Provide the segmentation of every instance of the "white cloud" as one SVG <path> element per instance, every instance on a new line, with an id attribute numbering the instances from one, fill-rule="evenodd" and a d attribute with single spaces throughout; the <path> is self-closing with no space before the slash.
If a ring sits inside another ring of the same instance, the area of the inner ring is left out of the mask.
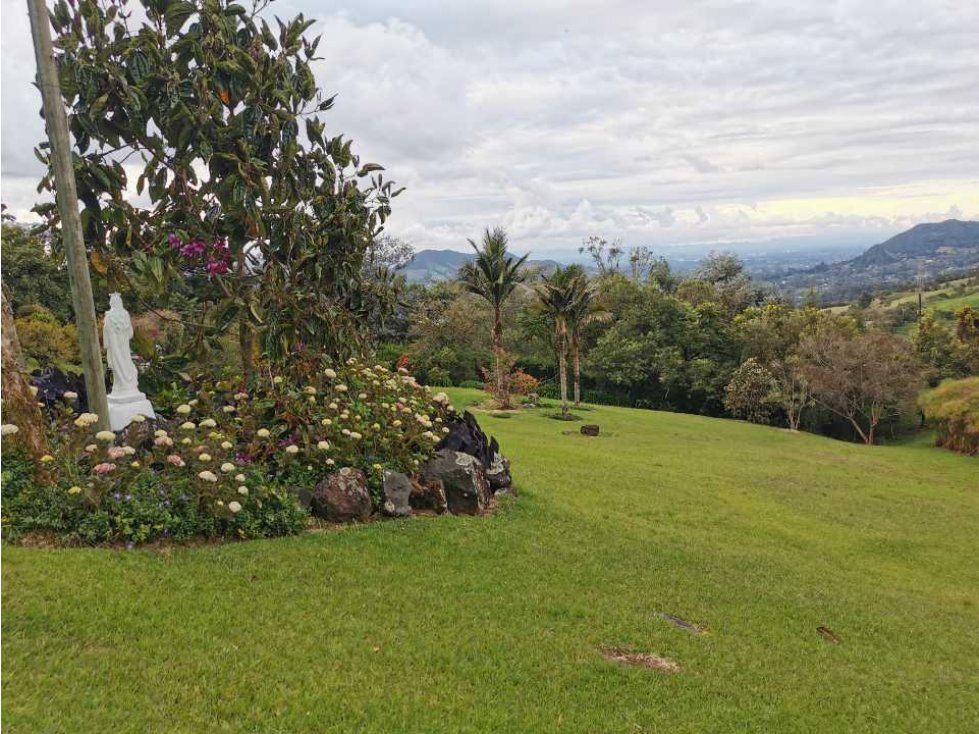
<path id="1" fill-rule="evenodd" d="M 272 6 L 280 17 L 301 11 L 320 20 L 313 30 L 324 34 L 316 74 L 323 91 L 339 95 L 326 129 L 351 136 L 363 158 L 381 163 L 407 191 L 396 201 L 389 229 L 422 247 L 462 248 L 486 226 L 504 224 L 518 248 L 541 250 L 574 246 L 590 234 L 661 246 L 686 242 L 721 242 L 825 233 L 887 234 L 926 218 L 979 216 L 979 148 L 974 120 L 979 119 L 979 53 L 973 32 L 979 22 L 979 4 L 966 0 L 916 4 L 898 0 L 839 0 L 827 3 L 706 1 L 697 3 L 560 0 L 485 0 L 456 4 L 367 0 L 345 8 L 336 3 L 290 0 Z M 36 91 L 29 85 L 33 62 L 25 13 L 19 0 L 3 0 L 3 199 L 19 214 L 29 209 L 39 172 L 30 150 L 42 134 Z"/>

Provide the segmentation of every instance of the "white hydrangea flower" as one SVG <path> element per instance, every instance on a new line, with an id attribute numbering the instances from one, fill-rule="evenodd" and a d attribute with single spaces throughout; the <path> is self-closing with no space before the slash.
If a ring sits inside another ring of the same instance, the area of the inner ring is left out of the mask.
<path id="1" fill-rule="evenodd" d="M 236 501 L 232 501 L 228 503 L 228 509 L 233 513 L 237 513 L 242 509 L 242 505 Z"/>
<path id="2" fill-rule="evenodd" d="M 270 434 L 269 430 L 265 428 L 262 428 L 258 430 L 256 435 L 261 438 L 267 438 L 271 435 Z"/>
<path id="3" fill-rule="evenodd" d="M 352 432 L 350 433 L 350 437 L 354 440 L 359 440 L 363 438 L 362 434 L 358 432 Z"/>
<path id="4" fill-rule="evenodd" d="M 224 462 L 220 468 L 223 473 L 229 473 L 235 470 L 235 465 L 229 462 Z"/>
<path id="5" fill-rule="evenodd" d="M 329 442 L 325 440 L 322 440 L 317 443 L 317 448 L 321 450 L 327 450 L 331 447 L 330 446 Z"/>
<path id="6" fill-rule="evenodd" d="M 247 486 L 243 485 L 242 485 L 237 488 L 238 495 L 246 496 L 249 494 L 249 490 Z"/>
<path id="7" fill-rule="evenodd" d="M 289 454 L 296 454 L 300 451 L 299 447 L 293 444 L 286 447 L 285 451 Z"/>
<path id="8" fill-rule="evenodd" d="M 210 462 L 212 458 L 209 454 L 205 453 L 201 453 L 198 457 L 198 460 L 204 463 Z"/>
<path id="9" fill-rule="evenodd" d="M 188 438 L 190 437 L 186 437 L 181 440 L 182 445 L 189 445 L 193 443 L 192 439 Z"/>
<path id="10" fill-rule="evenodd" d="M 273 378 L 273 383 L 277 385 L 281 384 L 284 382 L 284 378 L 282 376 L 278 375 Z"/>
<path id="11" fill-rule="evenodd" d="M 108 442 L 113 442 L 116 437 L 114 432 L 106 430 L 97 432 L 95 436 L 97 440 Z"/>
<path id="12" fill-rule="evenodd" d="M 73 391 L 67 391 L 63 394 L 63 398 L 67 400 L 72 401 L 78 398 L 78 394 Z"/>
<path id="13" fill-rule="evenodd" d="M 216 420 L 209 418 L 200 421 L 200 426 L 206 428 L 211 428 L 216 427 Z"/>
<path id="14" fill-rule="evenodd" d="M 199 473 L 198 476 L 201 479 L 208 482 L 214 483 L 218 481 L 218 477 L 212 472 L 208 470 L 204 470 Z"/>
<path id="15" fill-rule="evenodd" d="M 137 414 L 137 415 L 132 416 L 131 421 L 135 423 L 141 423 L 146 421 L 146 417 L 145 416 L 141 414 Z"/>
<path id="16" fill-rule="evenodd" d="M 236 411 L 236 410 L 235 406 L 229 405 L 225 405 L 222 410 L 226 413 L 231 413 Z"/>
<path id="17" fill-rule="evenodd" d="M 362 400 L 366 400 L 367 398 L 367 394 L 363 392 L 362 392 L 358 394 L 358 399 Z"/>
<path id="18" fill-rule="evenodd" d="M 337 375 L 336 371 L 330 368 L 326 368 L 323 373 L 326 378 L 331 380 L 336 379 Z"/>
<path id="19" fill-rule="evenodd" d="M 196 425 L 190 421 L 186 421 L 179 426 L 183 430 L 192 430 L 196 428 Z"/>
<path id="20" fill-rule="evenodd" d="M 235 481 L 239 483 L 243 483 L 247 480 L 246 479 L 245 475 L 240 473 L 235 476 Z"/>
<path id="21" fill-rule="evenodd" d="M 154 431 L 154 436 L 158 438 L 164 437 L 168 436 L 168 432 L 162 429 L 158 429 Z"/>
<path id="22" fill-rule="evenodd" d="M 225 441 L 221 443 L 221 448 L 225 450 L 229 450 L 233 448 L 233 444 L 229 441 Z"/>
<path id="23" fill-rule="evenodd" d="M 192 407 L 188 404 L 182 404 L 175 409 L 178 414 L 185 415 L 191 413 Z"/>
<path id="24" fill-rule="evenodd" d="M 81 428 L 88 427 L 98 422 L 98 415 L 93 413 L 86 412 L 79 415 L 78 417 L 74 422 L 75 425 Z"/>
<path id="25" fill-rule="evenodd" d="M 3 424 L 0 428 L 0 435 L 4 436 L 11 435 L 15 434 L 19 432 L 19 427 L 14 424 Z"/>
<path id="26" fill-rule="evenodd" d="M 97 451 L 98 447 L 96 444 L 89 444 L 85 446 L 85 451 L 92 453 L 96 451 Z"/>
<path id="27" fill-rule="evenodd" d="M 340 383 L 341 384 L 337 384 L 335 388 L 337 392 L 341 392 L 341 393 L 349 391 L 347 385 Z"/>
<path id="28" fill-rule="evenodd" d="M 308 395 L 316 395 L 317 391 L 315 387 L 313 386 L 308 386 L 304 388 L 304 392 Z"/>

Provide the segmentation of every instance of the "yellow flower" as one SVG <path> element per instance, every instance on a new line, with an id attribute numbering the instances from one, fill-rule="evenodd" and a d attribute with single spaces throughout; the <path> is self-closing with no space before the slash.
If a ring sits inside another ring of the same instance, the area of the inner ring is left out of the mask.
<path id="1" fill-rule="evenodd" d="M 209 454 L 205 453 L 201 453 L 198 457 L 198 460 L 204 463 L 210 462 L 212 457 Z"/>
<path id="2" fill-rule="evenodd" d="M 196 428 L 196 425 L 190 421 L 186 421 L 180 425 L 180 428 L 184 430 L 192 430 Z"/>
<path id="3" fill-rule="evenodd" d="M 54 457 L 50 455 L 46 454 L 41 457 L 40 460 L 43 463 L 50 463 L 54 461 Z"/>
<path id="4" fill-rule="evenodd" d="M 115 435 L 112 431 L 105 430 L 97 432 L 95 436 L 97 440 L 108 442 L 113 442 L 115 439 Z"/>
<path id="5" fill-rule="evenodd" d="M 281 376 L 276 375 L 273 379 L 273 383 L 277 385 L 281 384 L 284 382 L 284 378 Z"/>
<path id="6" fill-rule="evenodd" d="M 84 428 L 93 425 L 98 422 L 98 415 L 93 413 L 83 413 L 73 422 L 77 427 Z"/>
<path id="7" fill-rule="evenodd" d="M 330 448 L 330 444 L 325 440 L 322 440 L 317 443 L 317 448 L 321 450 L 327 450 Z"/>
<path id="8" fill-rule="evenodd" d="M 180 414 L 185 415 L 189 414 L 192 410 L 190 405 L 186 404 L 182 404 L 176 408 L 176 412 Z"/>
<path id="9" fill-rule="evenodd" d="M 68 494 L 72 495 L 76 495 L 81 493 L 82 492 L 82 488 L 76 485 L 77 486 L 73 486 L 67 490 Z"/>
<path id="10" fill-rule="evenodd" d="M 325 426 L 329 426 L 332 425 L 332 420 L 328 418 L 325 418 L 321 420 L 321 424 Z"/>
<path id="11" fill-rule="evenodd" d="M 146 418 L 144 415 L 139 414 L 132 416 L 131 421 L 135 423 L 140 423 L 145 422 Z"/>
<path id="12" fill-rule="evenodd" d="M 261 438 L 267 438 L 271 435 L 270 434 L 269 430 L 265 428 L 262 428 L 258 430 L 256 435 Z"/>
<path id="13" fill-rule="evenodd" d="M 208 418 L 200 421 L 200 426 L 207 428 L 212 428 L 217 425 L 215 419 Z"/>

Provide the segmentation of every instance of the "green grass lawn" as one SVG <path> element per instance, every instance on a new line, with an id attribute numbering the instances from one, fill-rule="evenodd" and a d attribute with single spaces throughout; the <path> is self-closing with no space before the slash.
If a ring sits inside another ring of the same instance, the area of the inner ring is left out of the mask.
<path id="1" fill-rule="evenodd" d="M 491 518 L 438 517 L 386 522 L 287 539 L 161 551 L 3 548 L 3 730 L 7 732 L 920 732 L 975 732 L 979 712 L 979 461 L 919 444 L 872 448 L 735 422 L 636 410 L 597 407 L 584 415 L 603 427 L 597 440 L 577 436 L 577 427 L 528 410 L 511 418 L 480 416 L 512 459 L 522 499 Z M 606 661 L 596 650 L 605 644 L 670 657 L 683 668 L 673 675 Z M 655 616 L 663 611 L 708 627 L 710 635 L 691 636 Z M 818 625 L 829 626 L 843 642 L 834 645 L 816 634 Z M 452 390 L 457 405 L 476 393 Z"/>

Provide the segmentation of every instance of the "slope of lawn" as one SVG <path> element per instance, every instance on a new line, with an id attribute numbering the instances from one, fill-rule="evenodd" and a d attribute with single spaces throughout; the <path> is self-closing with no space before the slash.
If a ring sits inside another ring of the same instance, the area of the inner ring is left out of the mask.
<path id="1" fill-rule="evenodd" d="M 540 411 L 480 419 L 512 458 L 522 499 L 491 518 L 416 518 L 278 540 L 159 551 L 3 548 L 3 731 L 12 732 L 974 732 L 979 714 L 979 461 L 923 445 L 870 448 L 736 422 L 636 410 L 596 407 L 583 415 L 603 428 L 599 439 L 577 436 L 578 425 L 551 420 Z M 672 658 L 683 668 L 674 675 L 606 661 L 597 650 L 614 645 Z M 663 611 L 707 627 L 711 634 L 694 637 L 655 616 Z M 834 645 L 816 633 L 818 625 L 828 626 L 842 642 Z M 453 390 L 457 405 L 477 393 Z"/>

